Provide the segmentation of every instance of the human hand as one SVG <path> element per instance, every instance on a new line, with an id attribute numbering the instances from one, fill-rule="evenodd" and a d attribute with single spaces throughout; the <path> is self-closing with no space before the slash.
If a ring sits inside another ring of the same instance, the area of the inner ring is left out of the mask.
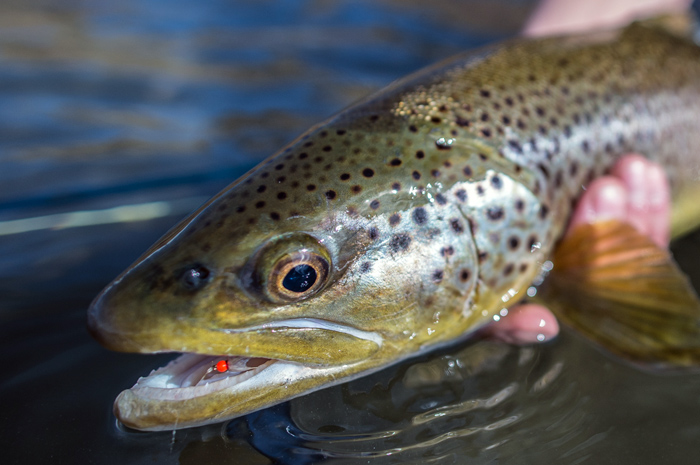
<path id="1" fill-rule="evenodd" d="M 586 223 L 615 219 L 630 223 L 660 246 L 668 247 L 670 233 L 670 190 L 664 170 L 661 166 L 639 155 L 633 154 L 621 158 L 614 166 L 609 175 L 594 180 L 586 189 L 575 209 L 567 233 L 568 235 L 576 226 Z M 553 338 L 558 334 L 559 327 L 556 319 L 552 312 L 542 305 L 526 303 L 513 306 L 506 316 L 488 326 L 483 330 L 487 335 L 510 343 L 523 344 L 539 342 Z"/>

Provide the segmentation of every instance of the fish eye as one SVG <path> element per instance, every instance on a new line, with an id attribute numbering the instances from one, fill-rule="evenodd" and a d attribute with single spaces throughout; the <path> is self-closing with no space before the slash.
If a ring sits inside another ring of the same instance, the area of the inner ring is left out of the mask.
<path id="1" fill-rule="evenodd" d="M 199 264 L 194 264 L 183 270 L 179 279 L 182 287 L 189 291 L 196 291 L 202 288 L 207 284 L 210 273 L 209 269 Z"/>
<path id="2" fill-rule="evenodd" d="M 281 285 L 286 289 L 292 292 L 303 293 L 312 287 L 317 280 L 318 275 L 313 267 L 307 264 L 300 264 L 291 269 L 284 278 Z"/>
<path id="3" fill-rule="evenodd" d="M 304 300 L 316 294 L 323 289 L 329 280 L 332 268 L 332 263 L 330 255 L 324 244 L 314 237 L 306 233 L 300 232 L 293 232 L 274 237 L 265 242 L 249 259 L 241 273 L 241 283 L 248 291 L 273 303 L 284 304 Z"/>
<path id="4" fill-rule="evenodd" d="M 267 294 L 275 300 L 294 301 L 311 296 L 321 289 L 328 276 L 329 263 L 323 256 L 307 249 L 286 254 L 277 261 L 273 267 L 267 280 Z"/>

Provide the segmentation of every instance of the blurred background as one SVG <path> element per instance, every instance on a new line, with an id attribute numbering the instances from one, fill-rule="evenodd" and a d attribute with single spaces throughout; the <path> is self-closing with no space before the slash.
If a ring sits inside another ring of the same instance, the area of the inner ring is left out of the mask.
<path id="1" fill-rule="evenodd" d="M 535 3 L 529 0 L 211 0 L 124 0 L 119 2 L 64 0 L 4 0 L 0 4 L 0 349 L 0 453 L 5 463 L 253 463 L 460 462 L 465 456 L 475 463 L 530 463 L 547 460 L 563 463 L 692 463 L 700 436 L 700 376 L 661 377 L 642 373 L 605 357 L 567 332 L 553 344 L 521 349 L 481 340 L 418 359 L 353 383 L 325 391 L 223 425 L 172 433 L 134 433 L 116 426 L 110 406 L 117 393 L 171 357 L 116 354 L 100 348 L 85 331 L 85 310 L 94 296 L 180 218 L 304 130 L 395 79 L 455 53 L 516 34 Z M 679 245 L 684 268 L 696 276 L 700 243 L 692 234 Z"/>

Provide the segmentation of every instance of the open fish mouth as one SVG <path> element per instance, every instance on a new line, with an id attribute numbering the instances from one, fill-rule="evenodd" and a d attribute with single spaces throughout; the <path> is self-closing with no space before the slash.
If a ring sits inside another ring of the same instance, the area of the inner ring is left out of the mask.
<path id="1" fill-rule="evenodd" d="M 276 363 L 291 363 L 278 360 L 259 357 L 225 356 L 215 356 L 186 353 L 171 361 L 165 366 L 155 369 L 147 376 L 140 378 L 131 389 L 142 398 L 154 400 L 184 400 L 208 395 L 237 385 L 249 380 Z"/>

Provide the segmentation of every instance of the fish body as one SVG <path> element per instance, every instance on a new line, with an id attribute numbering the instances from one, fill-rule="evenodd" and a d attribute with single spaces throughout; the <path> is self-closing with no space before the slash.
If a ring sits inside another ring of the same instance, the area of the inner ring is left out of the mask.
<path id="1" fill-rule="evenodd" d="M 380 368 L 464 337 L 519 300 L 550 258 L 584 187 L 611 167 L 620 156 L 634 150 L 664 165 L 676 200 L 686 199 L 697 189 L 700 161 L 695 152 L 700 144 L 700 49 L 686 38 L 649 24 L 634 24 L 622 31 L 575 37 L 514 41 L 451 59 L 398 82 L 314 128 L 238 180 L 173 229 L 99 295 L 88 312 L 90 329 L 103 344 L 116 350 L 139 352 L 178 351 L 188 353 L 120 394 L 114 412 L 127 426 L 149 430 L 181 428 L 226 420 Z M 224 358 L 229 372 L 220 373 L 211 368 Z"/>

